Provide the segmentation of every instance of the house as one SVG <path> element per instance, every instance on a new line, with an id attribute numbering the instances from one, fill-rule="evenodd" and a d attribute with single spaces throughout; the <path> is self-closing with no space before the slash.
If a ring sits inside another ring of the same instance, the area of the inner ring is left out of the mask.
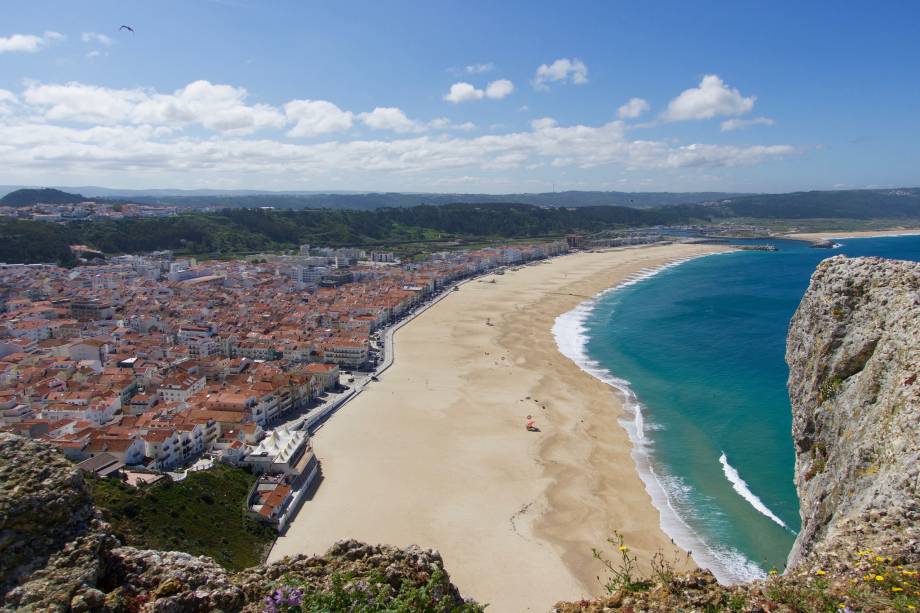
<path id="1" fill-rule="evenodd" d="M 324 348 L 324 353 L 326 360 L 348 368 L 357 368 L 366 362 L 368 358 L 368 346 L 367 342 L 348 341 L 335 341 Z"/>
<path id="2" fill-rule="evenodd" d="M 318 387 L 322 390 L 327 391 L 334 389 L 338 385 L 339 379 L 339 368 L 337 364 L 321 363 L 312 363 L 303 367 L 303 370 L 314 377 L 317 382 Z"/>
<path id="3" fill-rule="evenodd" d="M 149 467 L 159 470 L 168 470 L 174 467 L 181 460 L 181 452 L 179 438 L 176 431 L 165 429 L 153 429 L 140 436 L 144 444 L 144 455 L 150 460 Z"/>
<path id="4" fill-rule="evenodd" d="M 79 339 L 71 342 L 68 347 L 68 357 L 75 361 L 81 361 L 86 360 L 95 362 L 104 363 L 109 347 L 105 341 L 89 338 L 91 339 Z"/>
<path id="5" fill-rule="evenodd" d="M 135 465 L 141 463 L 145 455 L 145 446 L 140 438 L 132 436 L 112 436 L 102 433 L 100 435 L 92 437 L 84 451 L 92 457 L 103 454 L 114 457 L 124 465 Z"/>
<path id="6" fill-rule="evenodd" d="M 315 460 L 309 436 L 306 431 L 296 430 L 277 429 L 270 432 L 244 459 L 244 463 L 252 468 L 253 472 L 257 474 L 282 474 L 294 476 L 301 475 L 308 466 Z"/>
<path id="7" fill-rule="evenodd" d="M 89 300 L 87 301 L 73 301 L 70 305 L 70 316 L 78 320 L 85 321 L 91 321 L 111 319 L 114 315 L 114 310 L 111 304 L 103 302 L 99 300 Z"/>
<path id="8" fill-rule="evenodd" d="M 159 388 L 159 394 L 165 402 L 184 402 L 191 396 L 198 391 L 204 388 L 207 378 L 203 375 L 191 375 L 187 374 L 174 376 L 165 380 Z"/>
<path id="9" fill-rule="evenodd" d="M 98 477 L 121 477 L 121 469 L 125 466 L 123 462 L 113 455 L 106 453 L 100 453 L 77 464 L 77 468 L 86 473 Z"/>
<path id="10" fill-rule="evenodd" d="M 139 415 L 147 412 L 153 409 L 157 402 L 158 396 L 154 394 L 138 393 L 131 398 L 127 406 L 124 406 L 124 412 L 129 415 Z"/>

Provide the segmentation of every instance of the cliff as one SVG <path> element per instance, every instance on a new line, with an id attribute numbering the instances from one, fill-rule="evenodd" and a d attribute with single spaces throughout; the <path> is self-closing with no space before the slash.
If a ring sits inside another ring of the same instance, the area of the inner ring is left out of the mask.
<path id="1" fill-rule="evenodd" d="M 790 370 L 788 388 L 793 410 L 793 436 L 796 454 L 795 480 L 800 500 L 802 527 L 788 560 L 791 567 L 813 555 L 831 553 L 857 538 L 863 547 L 902 550 L 915 556 L 920 554 L 920 342 L 920 263 L 837 256 L 821 262 L 812 277 L 811 283 L 790 324 L 786 357 Z"/>
<path id="2" fill-rule="evenodd" d="M 787 346 L 796 464 L 795 479 L 801 501 L 802 526 L 784 574 L 737 586 L 720 586 L 708 571 L 678 574 L 666 559 L 655 559 L 651 577 L 638 577 L 628 543 L 612 542 L 606 598 L 556 604 L 555 611 L 920 611 L 920 381 L 920 264 L 867 258 L 849 259 L 839 256 L 821 262 L 790 325 Z M 482 607 L 464 600 L 445 572 L 439 553 L 414 547 L 403 549 L 348 541 L 337 543 L 325 556 L 292 558 L 232 574 L 207 557 L 123 547 L 91 503 L 86 484 L 74 466 L 43 445 L 0 432 L 0 610 L 83 611 L 281 611 L 310 610 L 477 611 Z"/>

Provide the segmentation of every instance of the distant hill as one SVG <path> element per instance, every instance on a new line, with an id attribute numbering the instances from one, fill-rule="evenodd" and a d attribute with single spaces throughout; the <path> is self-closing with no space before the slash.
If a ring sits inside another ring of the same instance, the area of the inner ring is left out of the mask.
<path id="1" fill-rule="evenodd" d="M 55 204 L 68 204 L 86 201 L 86 199 L 83 195 L 70 193 L 51 188 L 40 188 L 36 189 L 28 188 L 13 191 L 0 198 L 0 206 L 15 207 L 29 206 L 40 203 Z"/>
<path id="2" fill-rule="evenodd" d="M 269 206 L 294 209 L 317 208 L 360 210 L 372 210 L 382 208 L 404 208 L 422 205 L 471 204 L 489 204 L 497 202 L 509 202 L 547 207 L 619 206 L 634 208 L 651 208 L 663 206 L 716 201 L 750 194 L 714 192 L 689 192 L 685 193 L 649 192 L 567 191 L 569 192 L 493 194 L 375 192 L 371 193 L 247 192 L 230 192 L 223 194 L 189 192 L 162 194 L 132 193 L 129 197 L 136 202 L 155 204 L 168 204 L 191 208 L 249 208 Z M 109 198 L 125 197 L 129 195 L 109 194 Z"/>
<path id="3" fill-rule="evenodd" d="M 750 194 L 734 192 L 645 192 L 577 191 L 500 194 L 399 192 L 325 191 L 296 191 L 223 190 L 203 189 L 186 190 L 176 189 L 117 189 L 94 186 L 62 187 L 64 191 L 77 192 L 91 198 L 152 204 L 167 204 L 190 208 L 253 208 L 263 206 L 273 206 L 277 208 L 323 208 L 361 210 L 418 206 L 422 204 L 438 205 L 464 203 L 483 204 L 507 202 L 554 207 L 621 206 L 633 208 L 651 208 L 662 206 L 716 201 Z M 0 186 L 0 193 L 19 191 L 24 186 Z"/>
<path id="4" fill-rule="evenodd" d="M 920 218 L 920 188 L 898 188 L 900 189 L 821 191 L 797 192 L 782 194 L 764 194 L 730 198 L 719 204 L 738 217 L 765 219 L 803 219 L 826 218 L 861 219 L 882 218 Z"/>
<path id="5" fill-rule="evenodd" d="M 121 190 L 86 186 L 76 193 L 54 189 L 19 188 L 0 199 L 0 206 L 27 206 L 37 202 L 56 203 L 80 202 L 88 198 L 110 203 L 131 202 L 177 206 L 184 209 L 252 209 L 268 207 L 291 210 L 375 211 L 382 209 L 404 209 L 425 205 L 439 207 L 454 205 L 494 206 L 497 202 L 543 208 L 572 209 L 608 207 L 648 210 L 677 206 L 699 205 L 711 209 L 705 216 L 768 219 L 851 219 L 920 218 L 920 188 L 906 188 L 796 192 L 780 194 L 752 194 L 721 192 L 648 192 L 574 191 L 539 193 L 522 193 L 499 195 L 450 193 L 350 192 L 277 192 L 201 190 Z"/>

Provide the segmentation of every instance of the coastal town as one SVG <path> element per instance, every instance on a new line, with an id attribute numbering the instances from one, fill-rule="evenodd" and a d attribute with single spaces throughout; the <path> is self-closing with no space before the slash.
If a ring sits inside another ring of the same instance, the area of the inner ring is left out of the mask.
<path id="1" fill-rule="evenodd" d="M 556 242 L 435 253 L 420 261 L 402 263 L 391 253 L 301 246 L 299 252 L 285 255 L 264 254 L 244 260 L 200 262 L 168 252 L 111 257 L 102 264 L 68 269 L 52 265 L 2 264 L 0 273 L 0 429 L 51 444 L 88 474 L 119 479 L 133 487 L 165 479 L 178 480 L 220 462 L 242 467 L 258 476 L 247 501 L 249 515 L 282 531 L 321 471 L 313 451 L 309 432 L 392 363 L 392 329 L 467 278 L 565 253 L 570 245 Z"/>
<path id="2" fill-rule="evenodd" d="M 89 199 L 83 202 L 65 203 L 37 203 L 25 206 L 0 206 L 0 216 L 18 219 L 59 223 L 90 221 L 115 220 L 146 217 L 172 217 L 178 214 L 177 206 L 130 203 L 110 203 Z"/>

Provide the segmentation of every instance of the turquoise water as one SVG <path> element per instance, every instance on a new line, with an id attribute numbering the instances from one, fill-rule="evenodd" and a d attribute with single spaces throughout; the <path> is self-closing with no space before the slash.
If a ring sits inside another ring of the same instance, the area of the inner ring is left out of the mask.
<path id="1" fill-rule="evenodd" d="M 625 423 L 636 443 L 639 468 L 661 512 L 664 527 L 678 543 L 692 550 L 699 564 L 711 567 L 721 580 L 730 581 L 756 577 L 772 567 L 781 569 L 799 526 L 797 498 L 793 483 L 794 454 L 790 434 L 790 407 L 785 386 L 788 373 L 784 360 L 787 325 L 818 262 L 832 255 L 875 255 L 890 258 L 920 260 L 920 237 L 897 237 L 881 239 L 841 239 L 842 247 L 833 251 L 813 249 L 798 241 L 774 241 L 780 252 L 737 252 L 692 260 L 610 293 L 570 314 L 568 334 L 583 340 L 566 351 L 562 317 L 556 331 L 562 351 L 579 360 L 586 369 L 635 395 L 639 419 L 631 415 Z"/>

